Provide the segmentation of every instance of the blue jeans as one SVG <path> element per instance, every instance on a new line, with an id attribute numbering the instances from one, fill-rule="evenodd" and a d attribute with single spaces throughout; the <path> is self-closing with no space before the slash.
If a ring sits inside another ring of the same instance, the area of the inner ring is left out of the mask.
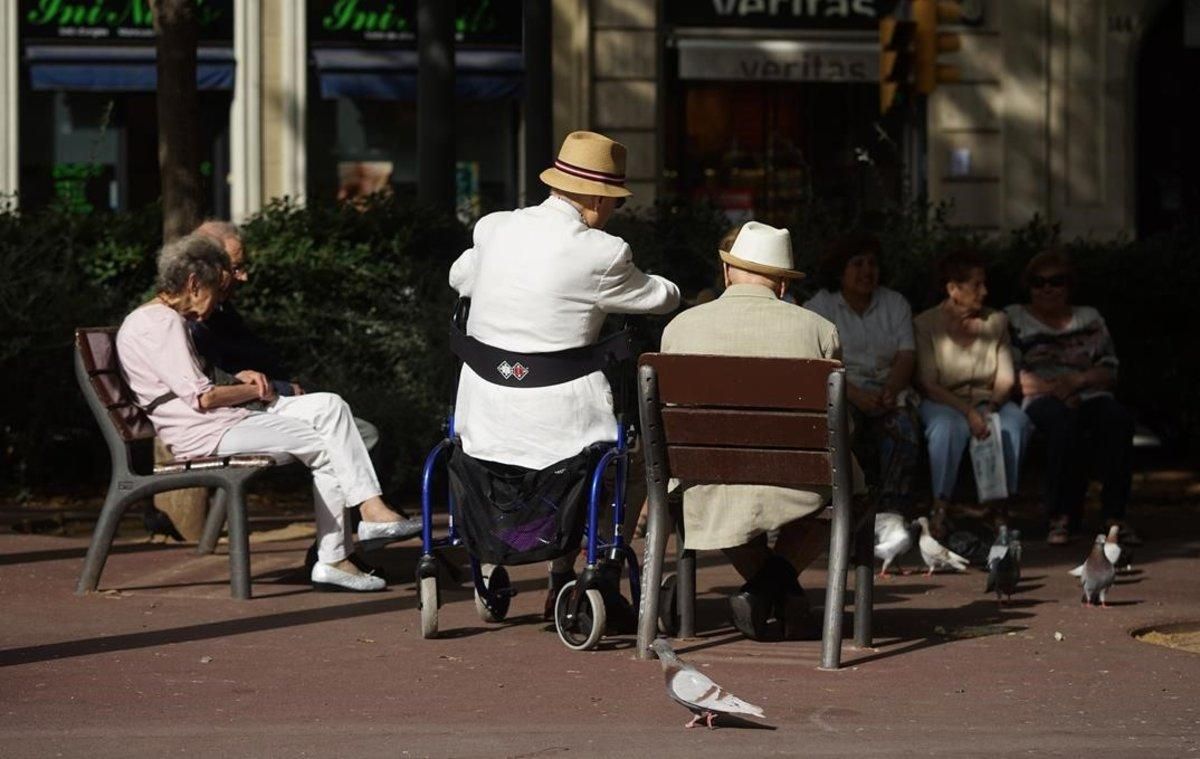
<path id="1" fill-rule="evenodd" d="M 926 399 L 921 402 L 919 412 L 924 426 L 930 466 L 933 498 L 940 500 L 949 500 L 953 494 L 960 463 L 971 437 L 966 416 L 949 406 Z M 1007 402 L 998 410 L 1002 432 L 1002 448 L 1004 456 L 1008 491 L 1011 495 L 1016 493 L 1019 480 L 1019 466 L 1032 429 L 1030 421 L 1024 412 L 1013 403 Z"/>

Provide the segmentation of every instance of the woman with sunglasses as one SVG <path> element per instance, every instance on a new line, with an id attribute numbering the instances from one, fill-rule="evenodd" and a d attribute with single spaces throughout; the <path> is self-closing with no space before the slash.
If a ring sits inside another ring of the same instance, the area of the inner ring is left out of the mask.
<path id="1" fill-rule="evenodd" d="M 1112 397 L 1117 378 L 1118 359 L 1104 320 L 1094 308 L 1070 305 L 1075 273 L 1066 254 L 1052 249 L 1036 255 L 1025 268 L 1024 281 L 1030 296 L 1029 303 L 1009 306 L 1006 310 L 1010 320 L 1024 409 L 1044 438 L 1045 474 L 1043 499 L 1049 522 L 1048 542 L 1054 546 L 1068 543 L 1072 532 L 1079 531 L 1088 478 L 1088 464 L 1096 464 L 1102 479 L 1102 510 L 1108 526 L 1119 525 L 1122 541 L 1133 542 L 1138 539 L 1123 521 L 1131 487 L 1133 416 Z"/>

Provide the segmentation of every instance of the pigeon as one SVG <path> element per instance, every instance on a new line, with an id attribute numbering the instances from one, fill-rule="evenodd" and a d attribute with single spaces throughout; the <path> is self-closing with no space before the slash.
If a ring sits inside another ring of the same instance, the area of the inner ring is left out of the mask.
<path id="1" fill-rule="evenodd" d="M 1023 547 L 1020 539 L 1021 535 L 1020 530 L 1016 529 L 1012 529 L 1008 533 L 1009 548 L 1013 555 L 1017 570 L 1017 576 L 1019 580 L 1021 574 L 1022 554 Z"/>
<path id="2" fill-rule="evenodd" d="M 875 532 L 874 555 L 884 562 L 879 575 L 881 579 L 889 577 L 887 573 L 891 563 L 904 555 L 912 548 L 914 541 L 914 525 L 907 523 L 901 515 L 893 512 L 880 512 L 875 515 Z M 908 574 L 903 570 L 901 574 Z"/>
<path id="3" fill-rule="evenodd" d="M 1094 605 L 1098 602 L 1101 607 L 1106 607 L 1106 592 L 1114 583 L 1115 571 L 1112 563 L 1104 553 L 1105 536 L 1101 534 L 1097 536 L 1091 552 L 1083 565 L 1080 579 L 1083 591 L 1082 604 L 1087 605 Z"/>
<path id="4" fill-rule="evenodd" d="M 996 541 L 990 549 L 987 562 L 988 574 L 985 592 L 995 592 L 999 604 L 1003 604 L 1002 594 L 1010 600 L 1019 580 L 1019 566 L 1017 562 L 1016 552 L 1012 548 L 1007 527 L 1001 526 Z"/>
<path id="5" fill-rule="evenodd" d="M 1104 549 L 1105 555 L 1118 571 L 1132 569 L 1132 550 L 1130 546 L 1119 542 L 1119 525 L 1113 524 L 1109 529 L 1106 539 Z"/>
<path id="6" fill-rule="evenodd" d="M 930 533 L 928 518 L 923 516 L 916 519 L 921 529 L 921 535 L 919 539 L 919 547 L 922 557 L 928 568 L 925 576 L 931 576 L 936 569 L 944 566 L 948 566 L 958 571 L 965 571 L 969 564 L 968 560 L 948 549 L 934 538 Z"/>
<path id="7" fill-rule="evenodd" d="M 664 638 L 658 638 L 650 645 L 662 664 L 668 695 L 693 713 L 693 719 L 685 724 L 685 728 L 694 728 L 702 718 L 711 730 L 714 718 L 721 714 L 741 714 L 761 719 L 765 717 L 762 708 L 744 701 L 729 693 L 697 669 L 678 658 L 668 641 Z"/>
<path id="8" fill-rule="evenodd" d="M 1104 554 L 1117 570 L 1131 570 L 1132 551 L 1129 546 L 1123 545 L 1118 542 L 1119 526 L 1113 524 L 1104 542 Z M 1081 578 L 1084 564 L 1080 564 L 1068 573 Z"/>

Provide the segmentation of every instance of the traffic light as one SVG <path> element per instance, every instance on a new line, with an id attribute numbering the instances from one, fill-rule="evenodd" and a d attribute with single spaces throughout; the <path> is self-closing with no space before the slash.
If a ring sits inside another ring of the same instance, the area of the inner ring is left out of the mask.
<path id="1" fill-rule="evenodd" d="M 958 34 L 937 31 L 940 24 L 949 24 L 958 21 L 964 14 L 959 0 L 912 0 L 911 9 L 915 30 L 914 56 L 915 60 L 915 89 L 920 94 L 927 95 L 933 92 L 939 83 L 954 83 L 960 80 L 960 71 L 957 66 L 938 63 L 938 54 L 958 51 L 962 45 Z"/>
<path id="2" fill-rule="evenodd" d="M 914 64 L 914 49 L 915 25 L 912 21 L 894 15 L 881 18 L 879 24 L 880 66 L 880 114 L 885 115 L 910 95 Z"/>

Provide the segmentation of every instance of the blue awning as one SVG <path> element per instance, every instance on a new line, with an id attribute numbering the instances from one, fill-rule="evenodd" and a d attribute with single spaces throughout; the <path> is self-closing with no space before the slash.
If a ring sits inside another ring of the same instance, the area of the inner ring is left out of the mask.
<path id="1" fill-rule="evenodd" d="M 386 100 L 415 100 L 417 96 L 417 74 L 418 56 L 416 50 L 385 50 L 332 48 L 312 50 L 312 54 L 318 73 L 321 97 L 328 99 L 341 97 Z M 455 81 L 456 97 L 465 100 L 490 100 L 521 97 L 523 82 L 523 61 L 521 52 L 516 50 L 470 49 L 455 51 Z"/>
<path id="2" fill-rule="evenodd" d="M 99 46 L 31 45 L 25 48 L 25 59 L 29 66 L 31 86 L 34 90 L 102 91 L 146 92 L 157 90 L 156 50 L 148 46 Z M 197 56 L 197 85 L 199 90 L 232 90 L 235 82 L 235 58 L 231 48 L 200 47 Z"/>

